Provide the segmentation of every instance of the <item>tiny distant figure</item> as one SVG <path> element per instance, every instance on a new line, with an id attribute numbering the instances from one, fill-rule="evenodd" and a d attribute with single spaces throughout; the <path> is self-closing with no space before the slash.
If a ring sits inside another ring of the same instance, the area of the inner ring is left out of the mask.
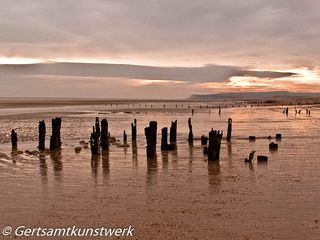
<path id="1" fill-rule="evenodd" d="M 219 105 L 219 115 L 221 115 L 221 107 Z"/>
<path id="2" fill-rule="evenodd" d="M 194 109 L 192 109 L 192 115 L 194 115 Z"/>

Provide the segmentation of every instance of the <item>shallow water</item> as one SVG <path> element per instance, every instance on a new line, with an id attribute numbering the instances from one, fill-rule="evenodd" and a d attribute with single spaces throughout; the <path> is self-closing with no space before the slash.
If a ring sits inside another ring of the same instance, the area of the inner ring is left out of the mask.
<path id="1" fill-rule="evenodd" d="M 0 110 L 0 228 L 9 225 L 64 227 L 75 225 L 81 227 L 125 227 L 131 225 L 135 228 L 134 233 L 135 239 L 319 239 L 320 233 L 319 225 L 320 215 L 320 161 L 320 107 L 312 106 L 310 116 L 295 114 L 291 108 L 288 116 L 282 114 L 282 107 L 224 108 L 220 117 L 217 109 L 210 109 L 194 107 L 196 113 L 192 116 L 193 130 L 196 138 L 206 133 L 212 128 L 226 131 L 228 117 L 233 118 L 233 137 L 230 144 L 223 140 L 219 162 L 208 163 L 199 141 L 195 140 L 193 146 L 189 146 L 186 139 L 188 132 L 187 120 L 191 115 L 191 109 L 175 107 L 174 103 L 164 109 L 160 104 L 155 103 L 146 107 L 130 106 L 86 106 L 40 109 L 12 109 Z M 56 116 L 62 117 L 62 135 L 63 145 L 61 151 L 41 156 L 34 156 L 26 154 L 12 155 L 9 140 L 10 129 L 15 128 L 18 134 L 18 150 L 36 150 L 38 125 L 39 120 L 45 119 L 47 124 L 47 146 L 50 133 L 50 119 Z M 91 157 L 90 149 L 84 149 L 77 155 L 74 150 L 80 140 L 88 140 L 96 116 L 108 118 L 110 133 L 122 141 L 123 130 L 127 130 L 130 147 L 120 148 L 111 144 L 109 153 L 95 158 Z M 172 152 L 160 152 L 160 134 L 158 140 L 157 156 L 155 160 L 146 160 L 144 129 L 150 120 L 158 120 L 158 135 L 162 127 L 170 127 L 171 121 L 178 119 L 178 141 L 177 150 Z M 249 165 L 243 161 L 253 149 L 257 154 L 270 156 L 268 163 L 259 163 L 255 160 Z M 281 133 L 283 137 L 279 143 L 279 151 L 269 152 L 267 136 L 271 135 L 274 139 L 275 133 Z M 131 148 L 130 124 L 135 117 L 138 122 L 138 135 L 137 148 Z M 248 135 L 255 135 L 258 139 L 254 142 L 248 141 Z M 129 110 L 133 113 L 123 113 Z"/>

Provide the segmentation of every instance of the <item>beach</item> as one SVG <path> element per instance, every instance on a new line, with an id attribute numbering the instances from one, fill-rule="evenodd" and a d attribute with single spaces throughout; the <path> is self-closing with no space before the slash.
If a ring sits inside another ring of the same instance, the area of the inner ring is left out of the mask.
<path id="1" fill-rule="evenodd" d="M 284 106 L 254 106 L 221 102 L 151 101 L 95 101 L 72 104 L 68 102 L 40 104 L 36 101 L 3 105 L 0 111 L 0 226 L 59 227 L 77 226 L 82 227 L 133 227 L 134 239 L 318 239 L 320 232 L 320 207 L 318 203 L 320 174 L 319 156 L 320 105 L 300 105 L 301 114 L 295 114 L 294 106 L 289 106 L 289 115 L 283 114 Z M 90 148 L 83 148 L 80 141 L 88 142 L 96 117 L 108 119 L 110 136 L 117 138 L 117 143 L 111 143 L 108 153 L 92 156 Z M 51 120 L 55 117 L 62 117 L 61 134 L 62 150 L 41 153 L 29 151 L 38 151 L 38 122 L 44 119 L 47 125 L 46 147 L 48 147 L 51 130 Z M 209 162 L 198 139 L 212 129 L 224 131 L 219 161 Z M 173 151 L 160 151 L 161 128 L 168 127 L 176 119 L 178 123 L 177 138 L 177 149 Z M 156 158 L 151 159 L 146 158 L 146 141 L 144 130 L 151 121 L 158 121 Z M 268 162 L 258 162 L 255 157 L 251 164 L 243 161 L 255 149 L 257 155 L 268 156 Z M 18 135 L 18 154 L 11 151 L 10 130 L 15 129 Z M 130 124 L 137 118 L 137 147 L 132 147 Z M 191 117 L 195 140 L 191 146 L 188 142 L 188 117 Z M 228 117 L 233 119 L 232 139 L 229 143 L 226 139 Z M 124 129 L 128 135 L 128 147 L 120 147 Z M 279 145 L 278 151 L 269 151 L 269 144 L 272 140 Z M 275 136 L 279 133 L 283 135 L 281 141 L 276 141 Z M 77 146 L 82 146 L 80 153 L 74 153 Z M 248 136 L 256 136 L 256 141 L 249 141 Z M 305 115 L 306 108 L 311 110 L 311 116 Z M 218 113 L 218 106 L 222 106 L 221 114 Z"/>

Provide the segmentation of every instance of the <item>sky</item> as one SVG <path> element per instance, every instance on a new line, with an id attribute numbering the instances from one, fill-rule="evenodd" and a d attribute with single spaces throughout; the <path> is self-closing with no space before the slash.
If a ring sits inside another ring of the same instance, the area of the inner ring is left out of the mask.
<path id="1" fill-rule="evenodd" d="M 286 90 L 296 92 L 320 92 L 320 13 L 320 2 L 316 0 L 248 0 L 244 1 L 224 0 L 83 0 L 22 0 L 18 1 L 0 0 L 1 5 L 0 12 L 0 97 L 49 97 L 124 98 L 185 98 L 193 94 L 207 94 L 224 92 L 267 91 Z"/>

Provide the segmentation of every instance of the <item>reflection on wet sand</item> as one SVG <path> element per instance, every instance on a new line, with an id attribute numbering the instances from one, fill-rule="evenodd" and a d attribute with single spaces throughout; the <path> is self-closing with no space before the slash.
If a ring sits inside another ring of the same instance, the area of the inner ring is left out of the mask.
<path id="1" fill-rule="evenodd" d="M 248 168 L 249 170 L 254 171 L 254 166 L 252 162 L 245 162 L 245 164 Z"/>
<path id="2" fill-rule="evenodd" d="M 157 155 L 154 156 L 156 157 L 147 159 L 147 174 L 146 178 L 147 182 L 146 181 L 148 187 L 155 187 L 157 182 L 156 179 L 157 172 L 158 170 Z"/>
<path id="3" fill-rule="evenodd" d="M 132 154 L 133 168 L 137 169 L 138 167 L 138 153 L 137 142 L 138 141 L 134 140 L 132 142 Z"/>
<path id="4" fill-rule="evenodd" d="M 56 179 L 60 179 L 60 178 L 63 173 L 62 169 L 63 171 L 62 155 L 61 150 L 52 150 L 54 151 L 50 151 L 50 156 L 51 160 L 53 163 L 54 176 L 58 178 Z"/>
<path id="5" fill-rule="evenodd" d="M 42 178 L 42 180 L 46 180 L 47 181 L 48 168 L 46 160 L 46 156 L 44 154 L 40 153 L 39 156 L 39 166 L 40 174 Z"/>
<path id="6" fill-rule="evenodd" d="M 104 177 L 109 176 L 110 172 L 109 156 L 109 151 L 102 151 L 102 163 L 103 175 Z"/>
<path id="7" fill-rule="evenodd" d="M 221 183 L 221 177 L 220 166 L 220 162 L 218 161 L 208 161 L 208 180 L 210 189 L 216 189 Z"/>
<path id="8" fill-rule="evenodd" d="M 95 179 L 97 179 L 99 164 L 100 166 L 100 155 L 92 155 L 91 158 L 91 171 Z"/>
<path id="9" fill-rule="evenodd" d="M 169 155 L 168 151 L 161 151 L 162 159 L 162 167 L 164 170 L 168 170 L 168 164 L 169 166 L 168 159 L 168 153 Z"/>

